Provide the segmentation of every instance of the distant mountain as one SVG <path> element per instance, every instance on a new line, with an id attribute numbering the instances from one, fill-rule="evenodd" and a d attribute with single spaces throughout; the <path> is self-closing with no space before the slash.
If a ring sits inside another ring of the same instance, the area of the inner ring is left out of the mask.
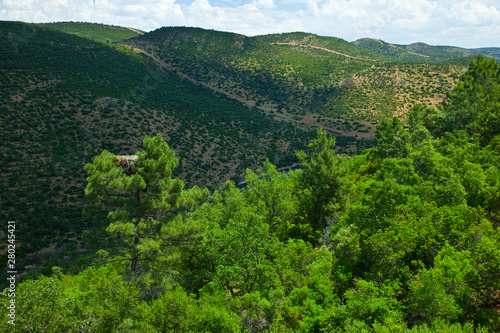
<path id="1" fill-rule="evenodd" d="M 423 43 L 415 43 L 408 45 L 398 45 L 403 48 L 409 51 L 429 57 L 429 61 L 443 61 L 450 60 L 454 58 L 459 57 L 469 58 L 477 56 L 478 52 L 469 50 L 462 48 L 447 46 L 433 46 Z"/>
<path id="2" fill-rule="evenodd" d="M 391 44 L 377 39 L 366 38 L 362 38 L 351 43 L 357 46 L 391 58 L 398 61 L 407 62 L 460 62 L 466 64 L 468 59 L 476 56 L 480 53 L 500 59 L 500 48 L 489 48 L 469 49 L 452 46 L 434 46 L 423 43 L 415 43 L 408 45 Z"/>
<path id="3" fill-rule="evenodd" d="M 449 60 L 456 60 L 462 57 L 470 57 L 475 56 L 478 52 L 457 48 L 432 46 L 422 43 L 416 43 L 408 45 L 400 45 L 387 43 L 378 39 L 362 38 L 351 43 L 355 45 L 402 62 L 441 62 Z"/>
<path id="4" fill-rule="evenodd" d="M 500 48 L 498 47 L 491 47 L 487 48 L 480 48 L 474 49 L 474 50 L 487 56 L 493 57 L 497 59 L 500 59 Z"/>
<path id="5" fill-rule="evenodd" d="M 305 53 L 314 54 L 321 54 L 321 51 L 326 52 L 335 53 L 362 60 L 389 60 L 389 58 L 382 56 L 378 53 L 364 48 L 357 47 L 351 43 L 339 38 L 320 36 L 313 34 L 301 32 L 295 32 L 293 33 L 287 33 L 264 35 L 255 37 L 272 44 L 279 45 L 288 45 L 297 51 L 301 51 Z"/>

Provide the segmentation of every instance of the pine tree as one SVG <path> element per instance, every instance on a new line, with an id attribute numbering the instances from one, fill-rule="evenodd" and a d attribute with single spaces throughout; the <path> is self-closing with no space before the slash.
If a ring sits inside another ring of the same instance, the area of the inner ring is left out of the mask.
<path id="1" fill-rule="evenodd" d="M 177 178 L 172 178 L 172 172 L 178 162 L 174 152 L 160 136 L 152 137 L 146 136 L 144 140 L 145 150 L 136 152 L 133 156 L 123 157 L 117 156 L 105 150 L 90 163 L 85 166 L 88 176 L 85 194 L 91 206 L 107 212 L 107 218 L 110 222 L 107 230 L 112 236 L 117 237 L 122 245 L 122 255 L 131 262 L 131 271 L 136 272 L 140 261 L 151 261 L 165 257 L 164 251 L 168 246 L 182 244 L 192 240 L 197 231 L 181 225 L 185 222 L 183 213 L 190 210 L 208 198 L 208 190 L 202 190 L 196 186 L 186 191 L 184 182 Z"/>

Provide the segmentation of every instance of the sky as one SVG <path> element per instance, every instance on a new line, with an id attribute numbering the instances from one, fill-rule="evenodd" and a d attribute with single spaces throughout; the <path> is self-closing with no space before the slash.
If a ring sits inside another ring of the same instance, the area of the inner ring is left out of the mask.
<path id="1" fill-rule="evenodd" d="M 380 39 L 390 43 L 403 44 L 422 42 L 433 45 L 451 45 L 469 48 L 484 47 L 500 47 L 500 0 L 495 0 L 0 0 L 0 20 L 31 22 L 48 22 L 71 21 L 93 22 L 130 27 L 146 31 L 150 31 L 166 26 L 191 26 L 239 33 L 249 36 L 273 33 L 299 31 L 309 32 L 324 36 L 338 37 L 350 41 L 366 37 Z"/>

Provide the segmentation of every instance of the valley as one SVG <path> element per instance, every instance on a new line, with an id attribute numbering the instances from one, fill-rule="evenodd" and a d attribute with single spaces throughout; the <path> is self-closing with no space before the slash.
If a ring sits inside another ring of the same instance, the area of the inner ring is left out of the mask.
<path id="1" fill-rule="evenodd" d="M 19 240 L 21 262 L 33 272 L 46 273 L 52 262 L 61 261 L 68 263 L 81 257 L 83 243 L 92 243 L 92 236 L 83 230 L 103 227 L 100 222 L 82 215 L 85 174 L 82 167 L 103 149 L 119 154 L 132 154 L 141 147 L 143 136 L 160 133 L 174 150 L 180 161 L 175 173 L 190 186 L 197 185 L 213 192 L 229 179 L 240 182 L 246 169 L 255 169 L 267 159 L 281 168 L 297 162 L 296 151 L 303 150 L 321 127 L 336 136 L 337 153 L 351 155 L 360 153 L 374 144 L 375 131 L 380 119 L 396 116 L 402 119 L 413 106 L 420 104 L 440 109 L 474 52 L 458 56 L 440 49 L 436 57 L 427 49 L 397 47 L 401 56 L 395 57 L 361 43 L 303 33 L 277 34 L 253 37 L 196 28 L 170 27 L 146 33 L 129 28 L 74 22 L 35 25 L 17 22 L 0 22 L 0 88 L 1 164 L 3 168 L 1 203 L 1 219 L 17 219 L 25 230 Z M 67 249 L 59 252 L 39 250 L 54 247 Z M 415 62 L 415 52 L 427 55 Z"/>

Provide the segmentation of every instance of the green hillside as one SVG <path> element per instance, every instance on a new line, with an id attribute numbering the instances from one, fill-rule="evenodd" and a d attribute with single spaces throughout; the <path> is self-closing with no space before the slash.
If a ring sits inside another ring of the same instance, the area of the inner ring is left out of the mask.
<path id="1" fill-rule="evenodd" d="M 196 184 L 213 189 L 229 178 L 238 176 L 248 167 L 255 167 L 267 158 L 277 164 L 286 165 L 294 161 L 294 152 L 303 146 L 312 135 L 290 124 L 270 119 L 257 110 L 178 76 L 174 72 L 160 68 L 145 57 L 122 47 L 112 47 L 73 35 L 20 23 L 0 22 L 0 38 L 6 42 L 0 44 L 0 105 L 1 143 L 0 163 L 4 166 L 1 187 L 7 190 L 1 193 L 2 219 L 17 219 L 23 226 L 23 233 L 19 235 L 20 256 L 56 245 L 63 248 L 71 245 L 74 251 L 81 240 L 81 233 L 93 221 L 83 221 L 81 213 L 84 180 L 83 167 L 99 150 L 106 149 L 117 154 L 133 154 L 140 144 L 144 135 L 161 133 L 169 142 L 182 161 L 176 172 L 190 185 Z M 43 253 L 25 262 L 28 266 L 40 260 Z"/>
<path id="2" fill-rule="evenodd" d="M 101 218 L 102 228 L 93 230 L 93 245 L 98 251 L 76 265 L 78 270 L 56 266 L 44 275 L 24 281 L 3 277 L 10 285 L 1 292 L 0 308 L 7 309 L 7 315 L 0 316 L 0 326 L 4 332 L 205 332 L 209 333 L 292 332 L 312 332 L 491 333 L 500 331 L 500 111 L 500 64 L 479 54 L 462 75 L 441 110 L 417 105 L 401 120 L 396 117 L 380 120 L 376 135 L 376 146 L 352 157 L 335 153 L 336 138 L 321 129 L 305 151 L 297 152 L 300 168 L 285 173 L 267 160 L 256 170 L 246 170 L 244 189 L 229 181 L 212 193 L 197 186 L 187 186 L 172 174 L 179 162 L 174 152 L 161 135 L 145 135 L 142 148 L 132 156 L 118 156 L 107 150 L 102 151 L 86 164 L 85 213 Z M 9 237 L 23 230 L 8 228 Z M 9 260 L 10 270 L 17 266 Z"/>
<path id="3" fill-rule="evenodd" d="M 283 46 L 288 45 L 294 48 L 294 50 L 313 54 L 322 50 L 328 52 L 334 51 L 355 58 L 366 60 L 390 60 L 390 58 L 382 56 L 379 53 L 368 50 L 364 48 L 357 47 L 351 43 L 339 38 L 320 36 L 314 34 L 299 32 L 287 33 L 264 35 L 255 37 L 267 42 Z"/>
<path id="4" fill-rule="evenodd" d="M 52 23 L 42 23 L 37 25 L 46 28 L 64 32 L 104 43 L 114 43 L 129 39 L 144 33 L 144 32 L 135 29 L 101 24 L 80 22 L 56 22 Z"/>
<path id="5" fill-rule="evenodd" d="M 479 48 L 474 50 L 485 55 L 493 57 L 497 59 L 500 59 L 500 48 L 496 47 L 492 47 L 488 48 Z"/>
<path id="6" fill-rule="evenodd" d="M 376 39 L 366 38 L 362 38 L 351 43 L 357 46 L 391 58 L 398 61 L 405 62 L 424 62 L 428 60 L 426 56 L 409 52 L 409 51 L 402 47 L 396 45 L 390 44 L 380 40 Z"/>
<path id="7" fill-rule="evenodd" d="M 196 28 L 170 27 L 143 34 L 127 28 L 72 22 L 41 25 L 0 21 L 0 188 L 0 219 L 6 222 L 0 234 L 0 261 L 19 274 L 0 272 L 0 307 L 10 312 L 0 317 L 1 332 L 480 332 L 500 332 L 500 64 L 480 54 L 466 66 L 470 50 L 421 44 L 393 46 L 377 40 L 362 40 L 359 46 L 339 39 L 303 33 L 278 34 L 254 37 Z"/>
<path id="8" fill-rule="evenodd" d="M 461 64 L 465 66 L 470 58 L 474 57 L 479 53 L 475 50 L 471 50 L 457 47 L 447 46 L 434 46 L 423 43 L 415 43 L 408 45 L 391 44 L 377 39 L 365 38 L 357 40 L 351 43 L 357 46 L 391 58 L 398 61 L 405 62 L 417 62 L 434 63 L 450 61 Z"/>
<path id="9" fill-rule="evenodd" d="M 407 98 L 407 106 L 393 97 L 411 94 L 415 98 L 426 97 L 428 103 L 437 106 L 458 77 L 457 73 L 464 68 L 459 65 L 437 64 L 414 65 L 409 63 L 389 61 L 384 57 L 336 38 L 329 38 L 303 33 L 277 34 L 250 38 L 240 35 L 193 28 L 163 28 L 121 43 L 154 58 L 158 64 L 174 70 L 179 74 L 259 109 L 270 116 L 304 127 L 316 124 L 339 133 L 353 136 L 361 134 L 353 128 L 362 123 L 369 136 L 373 137 L 373 131 L 367 128 L 382 115 L 399 114 L 409 111 L 411 101 Z M 419 83 L 437 75 L 442 78 L 434 81 L 435 88 L 428 91 L 419 91 Z M 402 77 L 407 77 L 411 82 L 407 88 Z M 415 72 L 415 65 L 421 69 Z"/>

